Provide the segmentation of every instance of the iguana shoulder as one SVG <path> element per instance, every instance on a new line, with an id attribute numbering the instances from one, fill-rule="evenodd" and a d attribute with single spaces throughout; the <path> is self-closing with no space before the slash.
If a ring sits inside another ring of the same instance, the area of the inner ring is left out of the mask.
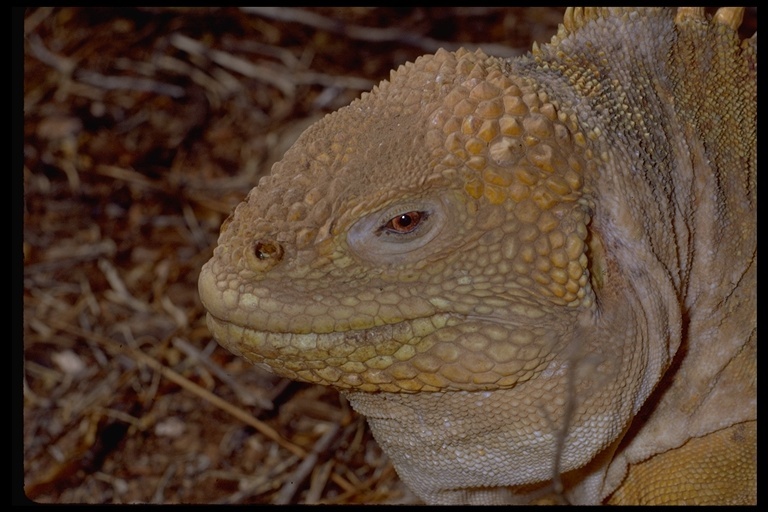
<path id="1" fill-rule="evenodd" d="M 723 9 L 710 19 L 697 9 L 569 9 L 554 40 L 515 60 L 504 60 L 462 50 L 421 57 L 397 70 L 370 93 L 309 128 L 224 224 L 214 256 L 201 270 L 200 291 L 212 333 L 223 346 L 285 377 L 339 387 L 368 422 L 405 483 L 428 503 L 523 503 L 556 499 L 576 503 L 734 503 L 755 501 L 756 361 L 756 37 L 741 42 L 736 32 L 741 10 Z"/>

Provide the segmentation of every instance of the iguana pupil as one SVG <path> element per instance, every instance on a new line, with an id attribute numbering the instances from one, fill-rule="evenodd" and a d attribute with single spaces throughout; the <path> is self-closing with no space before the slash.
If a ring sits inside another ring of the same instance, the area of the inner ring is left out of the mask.
<path id="1" fill-rule="evenodd" d="M 412 211 L 400 215 L 392 219 L 386 224 L 385 229 L 388 231 L 403 234 L 412 232 L 421 223 L 422 219 L 426 219 L 426 212 Z"/>

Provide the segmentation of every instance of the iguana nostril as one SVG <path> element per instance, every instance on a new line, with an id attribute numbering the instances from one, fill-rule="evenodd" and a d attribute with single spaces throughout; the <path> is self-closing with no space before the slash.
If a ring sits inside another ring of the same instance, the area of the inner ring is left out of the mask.
<path id="1" fill-rule="evenodd" d="M 265 272 L 269 270 L 279 263 L 282 259 L 284 252 L 282 245 L 277 241 L 265 239 L 255 241 L 251 248 L 246 248 L 245 253 L 246 259 L 250 268 L 257 272 Z"/>

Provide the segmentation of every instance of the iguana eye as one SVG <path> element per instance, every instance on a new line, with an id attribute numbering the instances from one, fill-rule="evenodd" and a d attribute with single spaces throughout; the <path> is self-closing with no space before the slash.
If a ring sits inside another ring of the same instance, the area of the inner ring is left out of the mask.
<path id="1" fill-rule="evenodd" d="M 456 217 L 463 211 L 463 204 L 457 201 L 463 197 L 451 192 L 447 192 L 438 195 L 412 199 L 408 198 L 386 205 L 363 216 L 350 225 L 347 232 L 348 247 L 355 256 L 383 266 L 422 262 L 446 244 L 454 244 L 455 227 L 460 225 Z"/>
<path id="2" fill-rule="evenodd" d="M 414 231 L 428 216 L 428 212 L 420 211 L 411 211 L 399 215 L 391 219 L 383 226 L 383 230 L 393 233 L 402 234 L 406 234 Z"/>

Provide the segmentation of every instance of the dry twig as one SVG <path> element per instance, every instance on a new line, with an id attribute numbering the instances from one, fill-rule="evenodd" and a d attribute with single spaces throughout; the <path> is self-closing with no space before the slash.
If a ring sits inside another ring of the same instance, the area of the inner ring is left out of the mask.
<path id="1" fill-rule="evenodd" d="M 241 7 L 244 12 L 282 21 L 304 24 L 313 28 L 323 30 L 348 37 L 357 40 L 374 43 L 390 42 L 414 46 L 428 53 L 432 53 L 442 48 L 452 51 L 458 50 L 462 46 L 470 50 L 475 50 L 481 46 L 465 43 L 456 43 L 449 41 L 442 41 L 394 28 L 388 28 L 368 27 L 343 23 L 312 12 L 296 8 L 274 7 Z M 520 50 L 502 45 L 490 43 L 484 43 L 482 47 L 488 54 L 503 57 L 512 57 L 521 54 Z"/>

